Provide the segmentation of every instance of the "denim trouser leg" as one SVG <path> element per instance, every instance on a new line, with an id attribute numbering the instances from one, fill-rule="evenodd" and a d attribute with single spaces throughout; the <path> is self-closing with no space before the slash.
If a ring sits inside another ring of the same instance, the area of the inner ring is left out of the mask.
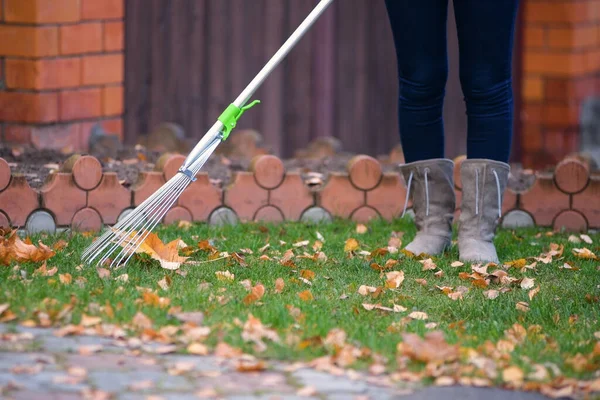
<path id="1" fill-rule="evenodd" d="M 453 0 L 459 43 L 460 80 L 465 99 L 468 119 L 467 154 L 468 158 L 484 158 L 507 162 L 509 158 L 512 136 L 513 110 L 512 73 L 512 53 L 514 38 L 514 31 L 518 0 Z M 396 47 L 400 88 L 399 99 L 399 121 L 402 144 L 407 162 L 444 157 L 444 132 L 442 116 L 443 102 L 448 72 L 446 32 L 448 0 L 385 0 Z"/>

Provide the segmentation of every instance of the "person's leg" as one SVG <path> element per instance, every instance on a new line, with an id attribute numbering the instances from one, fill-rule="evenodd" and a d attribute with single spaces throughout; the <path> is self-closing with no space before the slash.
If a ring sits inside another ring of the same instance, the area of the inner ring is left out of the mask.
<path id="1" fill-rule="evenodd" d="M 399 85 L 400 83 L 398 112 L 401 142 L 406 162 L 400 169 L 408 188 L 406 202 L 412 194 L 413 209 L 418 232 L 415 238 L 404 249 L 418 255 L 422 254 L 435 255 L 441 253 L 451 244 L 451 230 L 455 208 L 455 197 L 453 179 L 454 162 L 444 159 L 444 131 L 442 117 L 443 103 L 448 72 L 446 36 L 448 0 L 387 0 L 386 4 L 391 25 L 397 54 Z"/>
<path id="2" fill-rule="evenodd" d="M 499 259 L 493 241 L 500 216 L 503 195 L 506 188 L 510 169 L 508 163 L 512 138 L 513 114 L 513 98 L 511 74 L 515 23 L 519 0 L 454 0 L 459 43 L 460 78 L 466 104 L 468 120 L 467 145 L 467 159 L 462 163 L 461 170 L 463 193 L 459 222 L 458 243 L 460 259 L 464 261 L 489 262 L 499 263 Z"/>
<path id="3" fill-rule="evenodd" d="M 444 131 L 442 117 L 443 103 L 448 72 L 447 49 L 447 16 L 448 0 L 386 0 L 385 2 L 395 45 L 399 84 L 399 108 L 398 113 L 401 142 L 406 162 L 439 158 L 444 157 Z"/>
<path id="4" fill-rule="evenodd" d="M 506 163 L 509 159 L 512 138 L 513 122 L 512 58 L 516 17 L 518 6 L 518 0 L 454 0 L 454 7 L 459 43 L 460 80 L 466 104 L 468 121 L 467 144 L 467 158 L 489 159 Z"/>

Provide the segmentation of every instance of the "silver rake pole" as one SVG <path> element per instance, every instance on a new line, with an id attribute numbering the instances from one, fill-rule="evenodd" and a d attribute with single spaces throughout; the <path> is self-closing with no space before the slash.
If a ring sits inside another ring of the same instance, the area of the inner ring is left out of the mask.
<path id="1" fill-rule="evenodd" d="M 189 154 L 176 175 L 150 196 L 124 218 L 104 233 L 83 252 L 82 258 L 85 263 L 91 264 L 97 260 L 98 265 L 102 265 L 110 261 L 110 268 L 126 263 L 136 252 L 154 228 L 164 217 L 190 183 L 195 181 L 195 177 L 219 144 L 228 137 L 245 111 L 255 105 L 258 101 L 245 105 L 256 91 L 271 73 L 283 60 L 292 49 L 334 0 L 321 0 L 317 5 L 231 105 L 226 109 Z M 115 258 L 109 258 L 119 249 Z"/>

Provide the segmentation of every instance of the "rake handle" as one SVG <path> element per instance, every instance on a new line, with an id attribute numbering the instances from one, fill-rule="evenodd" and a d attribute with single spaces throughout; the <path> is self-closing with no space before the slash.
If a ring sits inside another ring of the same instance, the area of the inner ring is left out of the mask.
<path id="1" fill-rule="evenodd" d="M 286 41 L 236 99 L 233 104 L 241 109 L 249 100 L 266 79 L 281 62 L 307 32 L 328 7 L 332 4 L 334 0 L 321 0 L 317 5 Z M 196 162 L 209 144 L 222 135 L 223 123 L 217 120 L 215 123 L 198 143 L 190 153 L 181 167 L 180 171 L 186 173 L 191 179 L 196 174 L 195 167 Z"/>

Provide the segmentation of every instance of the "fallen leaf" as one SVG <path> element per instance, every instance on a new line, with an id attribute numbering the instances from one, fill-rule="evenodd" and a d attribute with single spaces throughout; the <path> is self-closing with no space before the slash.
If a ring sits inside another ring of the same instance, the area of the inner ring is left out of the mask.
<path id="1" fill-rule="evenodd" d="M 536 288 L 529 291 L 528 294 L 530 301 L 531 301 L 536 294 L 540 291 L 540 286 L 536 287 Z"/>
<path id="2" fill-rule="evenodd" d="M 581 234 L 580 237 L 584 242 L 588 244 L 592 244 L 593 242 L 593 240 L 586 234 Z"/>
<path id="3" fill-rule="evenodd" d="M 464 263 L 463 263 L 459 261 L 455 261 L 450 264 L 451 267 L 455 268 L 459 267 L 464 266 Z"/>
<path id="4" fill-rule="evenodd" d="M 267 366 L 265 362 L 261 360 L 245 360 L 241 359 L 236 364 L 236 370 L 239 372 L 257 372 L 264 371 Z"/>
<path id="5" fill-rule="evenodd" d="M 251 290 L 252 288 L 252 284 L 250 279 L 246 279 L 240 282 L 240 284 L 247 290 Z"/>
<path id="6" fill-rule="evenodd" d="M 417 320 L 426 320 L 428 319 L 428 315 L 426 313 L 418 311 L 414 311 L 416 312 L 412 312 L 407 316 L 410 318 Z"/>
<path id="7" fill-rule="evenodd" d="M 191 343 L 187 348 L 187 352 L 191 354 L 204 356 L 209 354 L 209 350 L 207 346 L 201 343 Z"/>
<path id="8" fill-rule="evenodd" d="M 39 262 L 48 260 L 56 254 L 54 250 L 39 241 L 37 247 L 31 243 L 27 243 L 20 238 L 17 234 L 17 229 L 11 231 L 8 237 L 4 236 L 0 236 L 0 264 L 7 265 L 14 261 L 19 262 Z"/>
<path id="9" fill-rule="evenodd" d="M 171 285 L 171 278 L 167 276 L 164 277 L 164 278 L 158 281 L 158 284 L 160 288 L 166 291 L 167 290 L 168 290 Z"/>
<path id="10" fill-rule="evenodd" d="M 297 247 L 296 248 L 308 246 L 310 242 L 309 240 L 305 240 L 293 244 L 293 247 Z"/>
<path id="11" fill-rule="evenodd" d="M 235 252 L 231 254 L 231 260 L 235 261 L 239 266 L 243 267 L 247 267 L 248 265 L 246 261 L 245 262 L 245 257 Z"/>
<path id="12" fill-rule="evenodd" d="M 598 260 L 598 257 L 590 250 L 586 248 L 574 248 L 573 251 L 574 255 L 578 257 L 579 258 L 585 259 Z"/>
<path id="13" fill-rule="evenodd" d="M 305 291 L 298 293 L 299 298 L 304 301 L 310 301 L 315 299 L 310 291 L 311 290 L 305 290 Z"/>
<path id="14" fill-rule="evenodd" d="M 103 349 L 103 345 L 82 345 L 84 346 L 79 346 L 78 351 L 79 354 L 85 356 L 89 356 L 95 354 L 99 352 Z"/>
<path id="15" fill-rule="evenodd" d="M 524 374 L 523 370 L 516 366 L 512 366 L 507 368 L 502 371 L 502 378 L 504 382 L 515 385 L 520 386 L 523 382 L 524 378 Z"/>
<path id="16" fill-rule="evenodd" d="M 581 239 L 578 237 L 574 235 L 570 235 L 568 239 L 569 242 L 574 243 L 581 243 Z"/>
<path id="17" fill-rule="evenodd" d="M 59 278 L 60 282 L 66 285 L 68 285 L 72 283 L 72 275 L 68 273 L 64 273 L 66 274 L 59 274 Z"/>
<path id="18" fill-rule="evenodd" d="M 127 283 L 128 281 L 128 274 L 123 274 L 114 279 L 117 281 L 124 282 L 122 283 Z"/>
<path id="19" fill-rule="evenodd" d="M 387 273 L 386 274 L 386 282 L 385 286 L 388 288 L 393 288 L 391 289 L 399 288 L 405 278 L 404 272 L 402 271 L 392 271 Z"/>
<path id="20" fill-rule="evenodd" d="M 438 278 L 442 278 L 444 274 L 445 273 L 441 270 L 437 271 L 434 275 L 435 276 Z"/>
<path id="21" fill-rule="evenodd" d="M 378 310 L 392 312 L 398 313 L 407 311 L 408 310 L 404 307 L 394 304 L 392 308 L 383 306 L 380 304 L 375 304 L 363 303 L 362 305 L 366 310 L 371 311 L 376 309 Z"/>
<path id="22" fill-rule="evenodd" d="M 199 311 L 195 311 L 197 312 L 178 312 L 173 314 L 173 316 L 182 322 L 190 323 L 194 325 L 202 325 L 202 324 L 204 320 L 204 313 Z"/>
<path id="23" fill-rule="evenodd" d="M 215 274 L 218 280 L 225 281 L 233 281 L 235 277 L 236 276 L 228 271 L 216 271 Z"/>
<path id="24" fill-rule="evenodd" d="M 282 293 L 283 290 L 285 285 L 284 280 L 281 278 L 277 278 L 275 282 L 275 293 Z"/>
<path id="25" fill-rule="evenodd" d="M 359 248 L 359 244 L 357 240 L 353 238 L 350 238 L 346 240 L 344 248 L 344 252 L 352 252 L 358 249 Z"/>
<path id="26" fill-rule="evenodd" d="M 534 279 L 525 277 L 527 278 L 523 278 L 520 285 L 522 289 L 530 289 L 534 287 Z"/>
<path id="27" fill-rule="evenodd" d="M 516 306 L 517 310 L 524 312 L 528 312 L 530 308 L 529 309 L 529 304 L 525 302 L 519 302 L 515 304 L 517 305 Z"/>
<path id="28" fill-rule="evenodd" d="M 368 230 L 368 228 L 363 224 L 357 224 L 356 229 L 356 233 L 361 234 L 365 234 Z"/>
<path id="29" fill-rule="evenodd" d="M 138 239 L 138 233 L 134 231 L 129 234 L 115 230 L 120 239 L 119 244 L 123 247 L 126 252 L 130 252 L 132 248 L 135 248 L 135 253 L 148 255 L 153 259 L 158 261 L 163 269 L 176 270 L 185 262 L 190 258 L 188 257 L 183 257 L 179 255 L 179 249 L 183 247 L 181 239 L 176 239 L 166 244 L 162 242 L 160 238 L 153 232 L 142 232 L 147 235 L 144 240 L 139 246 L 133 245 Z"/>
<path id="30" fill-rule="evenodd" d="M 309 270 L 301 270 L 300 272 L 300 276 L 308 280 L 313 280 L 315 276 L 315 274 L 313 271 Z"/>
<path id="31" fill-rule="evenodd" d="M 377 291 L 377 288 L 375 287 L 363 285 L 361 285 L 358 290 L 358 293 L 364 296 L 368 295 L 369 293 L 373 293 Z"/>
<path id="32" fill-rule="evenodd" d="M 419 262 L 423 265 L 422 270 L 422 271 L 433 270 L 437 269 L 437 265 L 435 264 L 431 258 L 430 258 L 423 260 L 419 260 Z"/>
<path id="33" fill-rule="evenodd" d="M 418 278 L 420 279 L 415 279 L 415 282 L 423 286 L 427 286 L 427 281 L 428 280 L 424 279 Z"/>
<path id="34" fill-rule="evenodd" d="M 496 299 L 499 295 L 499 291 L 497 290 L 491 289 L 489 290 L 483 292 L 483 293 L 485 297 L 491 300 Z"/>
<path id="35" fill-rule="evenodd" d="M 100 317 L 94 316 L 89 316 L 85 314 L 82 314 L 81 320 L 80 324 L 85 327 L 91 327 L 99 324 L 103 321 Z"/>
<path id="36" fill-rule="evenodd" d="M 138 311 L 132 320 L 132 324 L 137 328 L 141 330 L 147 329 L 151 329 L 153 324 L 151 320 L 145 315 L 142 312 Z"/>
<path id="37" fill-rule="evenodd" d="M 263 296 L 265 292 L 265 288 L 262 284 L 258 284 L 251 289 L 251 293 L 246 296 L 243 300 L 244 304 L 247 305 L 251 304 L 261 299 Z"/>
<path id="38" fill-rule="evenodd" d="M 453 361 L 457 359 L 459 355 L 459 347 L 456 345 L 449 345 L 445 339 L 442 331 L 432 331 L 425 334 L 424 338 L 412 333 L 402 333 L 403 341 L 398 344 L 397 348 L 400 353 L 412 359 L 427 363 L 433 362 L 437 363 L 441 363 Z"/>
<path id="39" fill-rule="evenodd" d="M 98 276 L 102 279 L 109 278 L 111 273 L 110 270 L 109 270 L 105 268 L 97 268 L 97 272 Z"/>

